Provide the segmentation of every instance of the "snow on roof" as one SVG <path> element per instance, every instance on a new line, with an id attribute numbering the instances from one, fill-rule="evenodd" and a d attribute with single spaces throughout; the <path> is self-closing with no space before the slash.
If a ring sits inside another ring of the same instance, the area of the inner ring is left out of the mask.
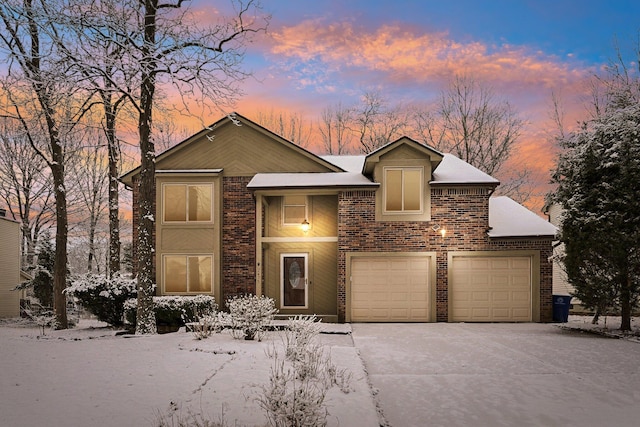
<path id="1" fill-rule="evenodd" d="M 444 154 L 443 160 L 433 172 L 433 179 L 430 183 L 437 184 L 499 184 L 498 180 L 485 173 L 466 162 L 451 154 Z"/>
<path id="2" fill-rule="evenodd" d="M 259 173 L 254 176 L 246 187 L 252 189 L 275 188 L 294 188 L 333 187 L 376 187 L 380 184 L 372 182 L 360 173 L 342 172 L 330 172 L 326 173 Z"/>
<path id="3" fill-rule="evenodd" d="M 443 159 L 438 166 L 433 172 L 433 179 L 430 183 L 437 184 L 491 184 L 495 185 L 500 184 L 498 180 L 485 173 L 466 162 L 451 154 L 444 154 Z M 362 172 L 366 155 L 327 155 L 321 157 L 325 160 L 349 172 L 358 173 Z"/>
<path id="4" fill-rule="evenodd" d="M 357 173 L 361 173 L 363 169 L 363 165 L 366 157 L 365 155 L 326 155 L 324 156 L 319 156 L 323 159 L 335 165 L 348 172 Z"/>
<path id="5" fill-rule="evenodd" d="M 521 237 L 544 236 L 554 236 L 558 232 L 558 228 L 508 197 L 503 196 L 493 197 L 489 199 L 489 223 L 490 229 L 488 233 L 489 237 Z"/>

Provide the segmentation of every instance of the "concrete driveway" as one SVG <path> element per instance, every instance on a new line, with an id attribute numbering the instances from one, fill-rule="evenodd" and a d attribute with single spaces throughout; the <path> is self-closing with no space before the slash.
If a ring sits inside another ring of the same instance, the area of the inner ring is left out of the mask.
<path id="1" fill-rule="evenodd" d="M 551 324 L 352 324 L 354 342 L 361 354 L 385 421 L 391 427 L 427 426 L 640 426 L 640 344 L 623 340 L 611 339 L 585 333 L 564 331 Z"/>

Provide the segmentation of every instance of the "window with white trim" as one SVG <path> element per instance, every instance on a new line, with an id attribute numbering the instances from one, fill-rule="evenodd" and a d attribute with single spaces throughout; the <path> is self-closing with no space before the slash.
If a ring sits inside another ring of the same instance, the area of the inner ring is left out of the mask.
<path id="1" fill-rule="evenodd" d="M 289 195 L 283 197 L 283 219 L 282 221 L 284 226 L 300 226 L 302 222 L 308 218 L 308 200 L 307 196 L 301 195 Z"/>
<path id="2" fill-rule="evenodd" d="M 164 292 L 170 294 L 188 294 L 211 293 L 212 285 L 213 257 L 210 255 L 163 255 L 163 274 Z"/>
<path id="3" fill-rule="evenodd" d="M 423 167 L 384 167 L 384 213 L 421 213 L 423 210 Z"/>
<path id="4" fill-rule="evenodd" d="M 164 222 L 211 222 L 212 218 L 213 184 L 163 184 L 163 218 Z"/>

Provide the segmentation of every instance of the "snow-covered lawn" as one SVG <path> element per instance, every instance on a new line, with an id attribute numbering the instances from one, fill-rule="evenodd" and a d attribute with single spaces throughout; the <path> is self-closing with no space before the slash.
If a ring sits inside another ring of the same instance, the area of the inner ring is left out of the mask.
<path id="1" fill-rule="evenodd" d="M 0 322 L 0 424 L 4 427 L 41 426 L 156 426 L 160 417 L 170 420 L 171 415 L 187 418 L 188 414 L 200 414 L 213 421 L 221 421 L 230 426 L 246 426 L 267 425 L 266 415 L 256 401 L 262 387 L 268 384 L 273 361 L 267 354 L 267 349 L 283 345 L 279 332 L 269 332 L 262 342 L 234 340 L 228 333 L 216 334 L 205 340 L 195 340 L 192 334 L 185 332 L 151 336 L 116 336 L 115 332 L 95 322 L 83 320 L 77 328 L 64 331 L 47 331 L 44 337 L 36 327 L 7 322 Z M 320 334 L 320 342 L 330 351 L 332 360 L 338 369 L 347 369 L 352 373 L 350 393 L 345 394 L 336 387 L 329 390 L 325 402 L 329 412 L 328 421 L 331 426 L 378 426 L 378 419 L 362 362 L 350 336 L 345 334 Z"/>

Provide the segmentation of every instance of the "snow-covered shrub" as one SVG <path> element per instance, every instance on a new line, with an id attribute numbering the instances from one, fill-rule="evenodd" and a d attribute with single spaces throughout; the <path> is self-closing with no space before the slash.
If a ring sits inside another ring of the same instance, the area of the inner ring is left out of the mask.
<path id="1" fill-rule="evenodd" d="M 273 368 L 272 366 L 269 385 L 262 387 L 262 393 L 256 399 L 259 405 L 266 413 L 270 425 L 276 427 L 307 427 L 326 426 L 328 413 L 324 401 L 327 389 L 317 382 L 311 381 L 298 381 L 296 371 L 285 364 L 285 361 L 275 358 Z"/>
<path id="2" fill-rule="evenodd" d="M 184 326 L 185 324 L 196 320 L 196 314 L 199 313 L 203 316 L 215 314 L 217 307 L 214 296 L 208 295 L 196 295 L 194 296 L 153 296 L 153 302 L 157 325 L 164 326 Z M 127 323 L 133 327 L 136 325 L 136 318 L 137 300 L 133 299 L 126 302 L 125 307 L 125 318 Z"/>
<path id="3" fill-rule="evenodd" d="M 248 295 L 234 297 L 228 300 L 227 305 L 229 309 L 231 334 L 234 338 L 239 339 L 252 340 L 256 339 L 260 341 L 265 330 L 271 324 L 273 317 L 277 312 L 274 300 L 266 296 Z"/>
<path id="4" fill-rule="evenodd" d="M 194 321 L 190 322 L 185 322 L 195 338 L 199 340 L 207 338 L 213 333 L 219 333 L 224 329 L 228 327 L 230 323 L 228 314 L 223 312 L 207 313 L 203 314 L 196 312 Z"/>
<path id="5" fill-rule="evenodd" d="M 285 358 L 290 361 L 295 361 L 305 357 L 304 355 L 311 344 L 320 332 L 321 328 L 321 324 L 315 315 L 309 316 L 299 315 L 288 319 L 287 325 L 284 331 L 283 339 L 285 346 Z"/>
<path id="6" fill-rule="evenodd" d="M 118 275 L 108 278 L 103 275 L 88 274 L 79 277 L 72 281 L 72 285 L 65 289 L 65 292 L 78 300 L 82 307 L 96 316 L 99 320 L 114 326 L 122 326 L 124 323 L 124 303 L 129 299 L 136 296 L 137 292 L 136 283 L 136 279 Z"/>

